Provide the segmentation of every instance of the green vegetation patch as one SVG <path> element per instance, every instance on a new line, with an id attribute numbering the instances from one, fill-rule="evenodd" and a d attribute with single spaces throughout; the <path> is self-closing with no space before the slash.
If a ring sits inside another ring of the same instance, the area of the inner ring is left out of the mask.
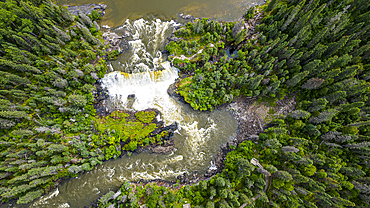
<path id="1" fill-rule="evenodd" d="M 190 101 L 188 95 L 189 95 L 191 91 L 191 87 L 192 81 L 193 83 L 192 77 L 187 77 L 183 79 L 182 79 L 178 86 L 178 91 L 181 96 L 183 96 L 185 101 L 189 103 L 190 103 Z"/>
<path id="2" fill-rule="evenodd" d="M 153 111 L 140 111 L 136 113 L 135 112 L 135 117 L 140 121 L 144 123 L 150 123 L 155 117 L 155 112 Z"/>
<path id="3" fill-rule="evenodd" d="M 157 112 L 148 110 L 134 113 L 129 112 L 125 113 L 124 111 L 117 110 L 105 117 L 96 117 L 95 122 L 96 128 L 100 134 L 96 134 L 91 145 L 95 148 L 99 148 L 105 150 L 105 159 L 115 158 L 121 155 L 123 151 L 133 151 L 142 146 L 146 146 L 150 144 L 163 144 L 162 138 L 169 135 L 169 133 L 165 131 L 160 132 L 157 134 L 152 134 L 153 131 L 157 129 L 156 123 L 153 123 Z"/>

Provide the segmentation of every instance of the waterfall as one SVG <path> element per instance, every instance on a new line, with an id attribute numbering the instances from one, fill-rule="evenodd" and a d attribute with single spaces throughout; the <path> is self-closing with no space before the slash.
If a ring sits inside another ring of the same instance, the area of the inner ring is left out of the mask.
<path id="1" fill-rule="evenodd" d="M 108 65 L 113 72 L 106 74 L 102 80 L 102 87 L 107 89 L 112 100 L 113 107 L 119 107 L 131 110 L 144 110 L 150 108 L 156 108 L 161 111 L 164 122 L 168 124 L 181 120 L 181 113 L 174 100 L 170 98 L 167 92 L 168 87 L 178 78 L 178 70 L 170 65 L 170 63 L 162 60 L 162 54 L 160 50 L 163 50 L 166 37 L 173 32 L 173 27 L 178 24 L 173 21 L 167 21 L 163 22 L 159 19 L 150 22 L 140 19 L 132 23 L 127 19 L 125 24 L 116 30 L 127 30 L 131 35 L 128 42 L 130 48 L 123 56 L 118 66 Z M 132 94 L 136 95 L 134 103 L 126 98 Z"/>
<path id="2" fill-rule="evenodd" d="M 171 27 L 177 23 L 173 22 L 162 22 L 159 20 L 148 22 L 142 19 L 134 21 L 131 25 L 129 19 L 120 29 L 128 30 L 132 35 L 132 40 L 129 41 L 130 48 L 120 66 L 118 72 L 111 64 L 110 67 L 113 72 L 106 74 L 102 81 L 102 87 L 106 88 L 112 100 L 110 101 L 118 108 L 124 108 L 130 110 L 144 110 L 150 108 L 157 108 L 161 113 L 161 118 L 167 125 L 176 121 L 179 125 L 185 135 L 186 141 L 184 146 L 192 157 L 194 162 L 203 160 L 204 152 L 198 150 L 211 138 L 211 133 L 215 130 L 217 126 L 213 120 L 208 117 L 206 126 L 200 128 L 197 120 L 192 117 L 186 116 L 181 105 L 169 96 L 167 92 L 168 87 L 178 78 L 178 69 L 171 67 L 170 62 L 162 60 L 162 54 L 159 50 L 164 47 L 164 42 L 166 38 L 166 31 L 171 30 Z M 152 179 L 167 175 L 180 174 L 167 169 L 167 163 L 173 163 L 183 159 L 183 155 L 178 155 L 173 157 L 169 156 L 168 160 L 163 161 L 158 165 L 164 168 L 159 172 L 153 172 L 149 173 L 146 171 L 133 173 L 131 178 L 136 179 Z M 135 94 L 135 100 L 132 102 L 127 96 Z"/>
<path id="3" fill-rule="evenodd" d="M 110 190 L 119 188 L 124 181 L 131 181 L 159 179 L 174 179 L 185 172 L 192 173 L 195 169 L 201 173 L 208 169 L 211 163 L 212 156 L 216 154 L 220 145 L 231 138 L 237 126 L 235 121 L 228 112 L 224 111 L 203 112 L 195 111 L 187 104 L 179 103 L 168 95 L 167 89 L 178 77 L 178 69 L 171 67 L 170 63 L 163 60 L 161 51 L 164 47 L 165 40 L 173 31 L 173 26 L 177 24 L 173 21 L 165 22 L 158 20 L 149 22 L 141 19 L 133 22 L 127 21 L 120 29 L 129 31 L 132 35 L 128 39 L 129 50 L 124 53 L 115 61 L 107 65 L 111 70 L 101 81 L 102 87 L 107 89 L 111 100 L 105 103 L 111 107 L 132 110 L 144 110 L 150 108 L 157 108 L 161 113 L 159 118 L 169 125 L 176 121 L 180 126 L 173 136 L 175 148 L 171 153 L 166 155 L 143 152 L 129 156 L 125 155 L 115 160 L 106 161 L 101 165 L 96 166 L 92 171 L 81 174 L 75 179 L 66 181 L 53 192 L 33 203 L 32 207 L 80 207 L 84 206 L 93 199 L 96 200 L 101 193 L 106 193 Z M 135 99 L 128 99 L 128 95 L 135 94 Z"/>
<path id="4" fill-rule="evenodd" d="M 120 102 L 122 106 L 116 106 L 131 110 L 144 110 L 150 108 L 156 108 L 161 111 L 163 120 L 168 124 L 172 123 L 177 120 L 181 119 L 181 113 L 174 100 L 168 95 L 167 90 L 170 85 L 176 81 L 174 80 L 178 77 L 176 68 L 170 67 L 170 64 L 167 62 L 161 65 L 165 68 L 161 71 L 149 71 L 133 73 L 131 74 L 118 71 L 107 74 L 102 80 L 102 86 L 107 88 L 113 103 L 117 98 Z M 135 95 L 135 101 L 130 105 L 128 97 L 131 93 Z"/>

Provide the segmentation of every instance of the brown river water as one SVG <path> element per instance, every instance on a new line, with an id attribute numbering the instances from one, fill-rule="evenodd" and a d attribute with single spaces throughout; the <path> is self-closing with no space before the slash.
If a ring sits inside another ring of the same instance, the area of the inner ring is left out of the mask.
<path id="1" fill-rule="evenodd" d="M 112 99 L 107 101 L 107 107 L 123 108 L 134 110 L 141 110 L 149 108 L 157 108 L 162 113 L 158 119 L 163 120 L 167 125 L 177 122 L 181 128 L 174 135 L 175 149 L 167 155 L 144 152 L 107 161 L 88 172 L 81 173 L 77 178 L 68 179 L 44 196 L 27 205 L 16 205 L 13 201 L 5 204 L 0 207 L 43 207 L 48 208 L 59 207 L 83 207 L 88 205 L 110 190 L 116 191 L 125 181 L 151 180 L 155 179 L 176 180 L 176 176 L 186 173 L 191 173 L 196 170 L 200 174 L 204 174 L 208 168 L 216 168 L 213 163 L 220 146 L 233 139 L 237 128 L 237 121 L 225 110 L 215 110 L 211 112 L 201 112 L 192 110 L 189 105 L 176 101 L 167 94 L 167 89 L 178 77 L 178 70 L 170 65 L 162 55 L 165 40 L 173 31 L 180 13 L 189 14 L 195 17 L 206 17 L 218 20 L 232 20 L 240 18 L 252 3 L 262 3 L 263 0 L 160 0 L 109 0 L 98 2 L 91 0 L 58 0 L 58 5 L 78 5 L 94 3 L 102 3 L 108 6 L 101 25 L 109 25 L 112 31 L 118 34 L 125 30 L 129 31 L 132 36 L 126 38 L 130 50 L 123 54 L 115 61 L 109 63 L 110 72 L 101 80 L 101 85 L 107 89 Z M 136 94 L 136 101 L 128 107 L 126 97 L 130 94 Z"/>
<path id="2" fill-rule="evenodd" d="M 95 3 L 102 3 L 107 5 L 106 14 L 103 20 L 102 24 L 111 26 L 112 27 L 116 27 L 121 25 L 128 19 L 138 19 L 149 15 L 153 15 L 161 19 L 175 19 L 179 13 L 189 14 L 195 17 L 202 17 L 211 18 L 215 20 L 234 20 L 240 18 L 250 6 L 252 3 L 261 4 L 265 0 L 107 0 L 103 1 L 89 0 L 56 0 L 59 5 L 72 5 L 70 6 Z"/>

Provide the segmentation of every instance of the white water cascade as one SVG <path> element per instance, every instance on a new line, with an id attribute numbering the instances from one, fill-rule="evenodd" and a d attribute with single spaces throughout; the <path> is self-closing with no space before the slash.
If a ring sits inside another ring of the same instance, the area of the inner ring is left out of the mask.
<path id="1" fill-rule="evenodd" d="M 168 124 L 181 120 L 181 110 L 173 99 L 168 95 L 167 90 L 170 85 L 176 81 L 177 75 L 177 69 L 169 66 L 171 65 L 167 62 L 161 65 L 165 68 L 161 71 L 151 71 L 139 72 L 130 74 L 118 71 L 107 74 L 102 80 L 102 86 L 106 88 L 113 100 L 111 101 L 114 102 L 117 97 L 120 102 L 121 106 L 116 106 L 119 107 L 134 110 L 144 110 L 150 108 L 156 108 L 161 111 L 163 120 Z M 133 93 L 135 96 L 135 100 L 132 106 L 128 105 L 130 101 L 127 97 Z"/>
<path id="2" fill-rule="evenodd" d="M 142 110 L 150 108 L 157 108 L 161 113 L 161 119 L 168 125 L 176 121 L 180 128 L 173 137 L 176 148 L 168 155 L 145 152 L 129 156 L 125 155 L 118 159 L 106 161 L 101 165 L 96 166 L 93 170 L 86 172 L 71 180 L 66 181 L 54 191 L 33 203 L 32 207 L 82 207 L 111 190 L 117 190 L 124 181 L 132 181 L 160 179 L 171 180 L 185 172 L 190 173 L 196 170 L 203 174 L 208 168 L 215 169 L 215 165 L 211 163 L 220 146 L 232 138 L 237 126 L 236 122 L 228 112 L 216 110 L 212 112 L 204 112 L 194 111 L 189 105 L 178 102 L 169 96 L 167 92 L 168 87 L 178 78 L 178 69 L 171 67 L 169 62 L 163 60 L 161 51 L 164 47 L 165 38 L 173 32 L 174 21 L 164 22 L 156 20 L 150 22 L 140 19 L 131 23 L 127 21 L 121 28 L 129 31 L 132 35 L 128 40 L 130 49 L 109 65 L 112 72 L 108 73 L 101 81 L 102 87 L 106 88 L 112 101 L 106 103 L 113 108 L 122 108 L 130 110 Z M 135 99 L 133 103 L 126 97 L 135 93 Z"/>
<path id="3" fill-rule="evenodd" d="M 164 47 L 164 41 L 169 30 L 171 31 L 176 24 L 174 21 L 164 22 L 158 19 L 151 22 L 140 19 L 135 21 L 131 24 L 128 19 L 125 24 L 118 29 L 124 28 L 132 34 L 132 40 L 129 41 L 130 48 L 126 55 L 128 55 L 122 64 L 120 70 L 125 71 L 114 71 L 113 66 L 110 65 L 112 72 L 108 74 L 101 80 L 103 88 L 107 89 L 112 100 L 115 105 L 121 105 L 114 107 L 136 110 L 144 110 L 150 108 L 157 108 L 161 113 L 163 121 L 168 125 L 176 121 L 186 132 L 188 139 L 189 149 L 196 153 L 198 145 L 203 145 L 206 139 L 212 130 L 216 128 L 216 124 L 210 119 L 209 124 L 206 128 L 198 128 L 198 122 L 190 118 L 185 118 L 180 105 L 168 95 L 167 90 L 170 85 L 178 78 L 178 70 L 170 65 L 168 61 L 163 62 L 160 49 Z M 133 105 L 129 105 L 128 95 L 135 94 L 135 100 Z"/>

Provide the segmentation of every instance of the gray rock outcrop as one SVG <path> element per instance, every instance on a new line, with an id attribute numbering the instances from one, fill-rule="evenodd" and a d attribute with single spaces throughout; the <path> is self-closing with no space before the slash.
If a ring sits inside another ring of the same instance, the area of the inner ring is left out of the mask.
<path id="1" fill-rule="evenodd" d="M 99 14 L 103 16 L 105 13 L 104 11 L 107 7 L 107 5 L 103 4 L 87 4 L 83 5 L 77 6 L 72 6 L 66 5 L 69 12 L 70 12 L 74 15 L 79 15 L 79 13 L 83 13 L 87 15 L 92 14 L 90 13 L 94 10 L 98 12 Z"/>

